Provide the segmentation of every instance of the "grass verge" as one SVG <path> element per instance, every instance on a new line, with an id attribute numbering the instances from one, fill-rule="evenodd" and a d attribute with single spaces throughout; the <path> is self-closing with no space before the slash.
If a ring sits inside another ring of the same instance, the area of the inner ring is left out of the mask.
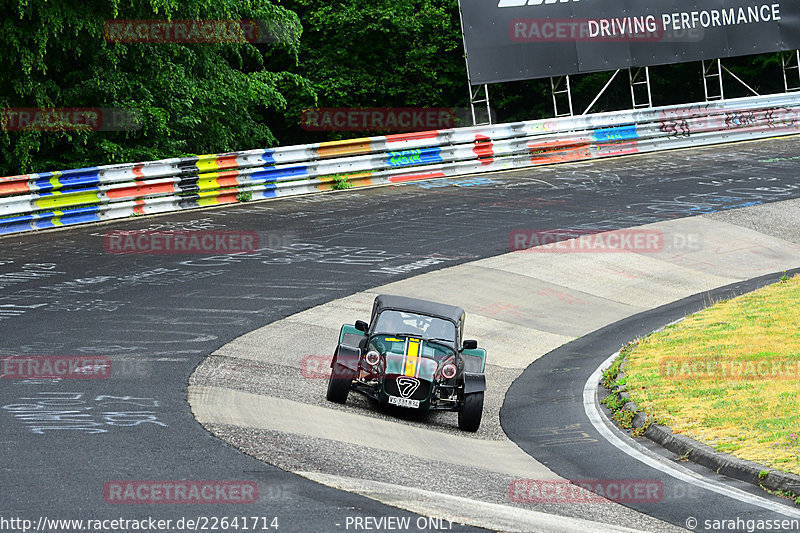
<path id="1" fill-rule="evenodd" d="M 715 449 L 786 472 L 800 474 L 800 330 L 800 276 L 789 279 L 784 276 L 780 282 L 749 294 L 716 304 L 640 341 L 626 352 L 624 388 L 639 408 L 673 430 L 705 443 Z"/>

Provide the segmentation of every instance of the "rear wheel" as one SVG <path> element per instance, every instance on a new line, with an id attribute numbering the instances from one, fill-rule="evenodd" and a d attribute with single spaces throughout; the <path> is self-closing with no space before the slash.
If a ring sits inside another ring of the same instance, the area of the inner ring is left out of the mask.
<path id="1" fill-rule="evenodd" d="M 336 403 L 344 404 L 347 400 L 353 379 L 355 379 L 355 372 L 341 365 L 335 363 L 329 379 L 326 398 L 330 401 Z"/>
<path id="2" fill-rule="evenodd" d="M 465 395 L 463 407 L 458 414 L 458 423 L 459 429 L 466 431 L 475 432 L 478 430 L 481 422 L 484 398 L 484 391 L 470 393 Z"/>

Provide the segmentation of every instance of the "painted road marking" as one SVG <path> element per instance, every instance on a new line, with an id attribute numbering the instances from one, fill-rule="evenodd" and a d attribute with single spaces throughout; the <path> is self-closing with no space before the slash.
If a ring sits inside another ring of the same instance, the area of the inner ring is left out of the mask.
<path id="1" fill-rule="evenodd" d="M 649 456 L 625 442 L 612 432 L 600 412 L 595 400 L 602 372 L 620 355 L 618 351 L 601 364 L 589 378 L 585 385 L 583 393 L 583 401 L 585 413 L 597 431 L 610 443 L 633 458 L 653 468 L 684 482 L 740 501 L 794 518 L 800 518 L 800 511 L 775 502 L 720 483 L 705 479 L 700 475 L 690 471 L 683 471 L 665 463 L 662 458 L 654 454 Z"/>

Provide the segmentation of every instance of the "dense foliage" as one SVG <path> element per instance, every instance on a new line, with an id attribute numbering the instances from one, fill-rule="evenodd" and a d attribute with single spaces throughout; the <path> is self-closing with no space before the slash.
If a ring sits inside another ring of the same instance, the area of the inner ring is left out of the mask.
<path id="1" fill-rule="evenodd" d="M 0 126 L 0 175 L 274 146 L 359 136 L 369 132 L 311 132 L 300 128 L 302 110 L 312 107 L 467 107 L 468 97 L 457 0 L 131 0 L 5 0 L 0 6 L 0 108 L 89 107 L 135 109 L 140 113 L 140 128 L 130 131 L 3 131 Z M 252 19 L 266 21 L 284 30 L 277 42 L 205 43 L 110 43 L 102 33 L 108 20 Z M 548 79 L 491 86 L 491 100 L 499 121 L 520 120 L 553 116 Z M 655 105 L 703 100 L 703 92 L 698 63 L 652 68 Z M 759 90 L 771 93 L 782 89 L 779 58 L 776 54 L 728 61 L 727 65 Z M 576 112 L 580 114 L 608 79 L 610 72 L 572 77 Z M 631 107 L 627 75 L 623 71 L 592 111 Z M 733 87 L 730 96 L 745 96 L 745 90 Z"/>
<path id="2" fill-rule="evenodd" d="M 274 56 L 293 67 L 297 58 L 300 24 L 295 13 L 262 0 L 62 0 L 10 0 L 0 10 L 0 108 L 133 108 L 141 112 L 141 128 L 134 131 L 0 131 L 0 175 L 116 162 L 145 160 L 191 153 L 207 153 L 275 144 L 275 135 L 263 120 L 267 110 L 279 110 L 306 90 L 307 81 L 283 68 L 274 70 L 269 60 Z M 242 19 L 273 20 L 296 29 L 294 41 L 269 44 L 247 43 L 129 43 L 107 42 L 103 27 L 108 20 L 199 19 Z"/>

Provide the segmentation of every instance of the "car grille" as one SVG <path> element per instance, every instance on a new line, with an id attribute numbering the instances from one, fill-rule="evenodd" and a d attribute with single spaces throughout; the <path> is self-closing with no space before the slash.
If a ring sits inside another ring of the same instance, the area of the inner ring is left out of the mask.
<path id="1" fill-rule="evenodd" d="M 430 393 L 431 383 L 421 379 L 419 386 L 416 390 L 409 398 L 412 399 L 423 401 L 427 399 Z M 396 378 L 400 376 L 394 376 L 392 377 L 387 377 L 384 383 L 384 389 L 387 394 L 391 396 L 401 396 Z"/>

